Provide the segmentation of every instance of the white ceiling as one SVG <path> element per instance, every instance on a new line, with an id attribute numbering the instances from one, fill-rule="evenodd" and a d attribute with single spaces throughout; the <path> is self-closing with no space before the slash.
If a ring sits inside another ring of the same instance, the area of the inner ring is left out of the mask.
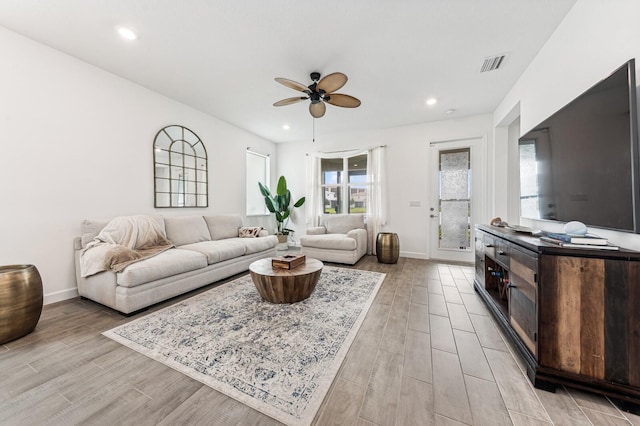
<path id="1" fill-rule="evenodd" d="M 0 5 L 0 25 L 146 87 L 274 142 L 311 140 L 312 124 L 307 102 L 276 108 L 273 102 L 300 94 L 275 82 L 274 77 L 283 77 L 309 85 L 309 72 L 318 71 L 324 75 L 337 71 L 345 73 L 350 81 L 339 91 L 360 98 L 362 106 L 354 110 L 328 105 L 326 115 L 315 122 L 316 137 L 337 132 L 413 124 L 492 112 L 577 0 L 323 0 L 314 2 L 301 0 L 1 0 Z M 483 58 L 508 53 L 501 69 L 480 74 Z M 114 31 L 117 25 L 129 26 L 139 34 L 138 41 L 125 41 Z M 432 96 L 440 100 L 434 107 L 425 106 L 425 100 Z M 292 127 L 287 132 L 281 128 L 285 122 Z M 455 114 L 445 115 L 448 109 L 455 109 Z"/>

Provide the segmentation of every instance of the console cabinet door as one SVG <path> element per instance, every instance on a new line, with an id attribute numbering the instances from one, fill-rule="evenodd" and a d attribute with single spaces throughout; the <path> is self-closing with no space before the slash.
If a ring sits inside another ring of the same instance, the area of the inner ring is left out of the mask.
<path id="1" fill-rule="evenodd" d="M 475 235 L 475 280 L 481 287 L 485 287 L 485 254 L 483 238 L 483 233 L 476 230 Z"/>
<path id="2" fill-rule="evenodd" d="M 537 280 L 538 262 L 538 257 L 536 253 L 521 249 L 512 247 L 510 254 L 509 316 L 509 320 L 512 327 L 535 358 L 537 358 L 537 295 L 538 284 Z"/>
<path id="3" fill-rule="evenodd" d="M 591 378 L 638 387 L 640 382 L 640 262 L 620 259 L 608 259 L 567 256 L 549 256 L 543 258 L 540 299 L 541 330 L 539 362 L 542 366 Z M 547 289 L 546 281 L 554 284 Z"/>

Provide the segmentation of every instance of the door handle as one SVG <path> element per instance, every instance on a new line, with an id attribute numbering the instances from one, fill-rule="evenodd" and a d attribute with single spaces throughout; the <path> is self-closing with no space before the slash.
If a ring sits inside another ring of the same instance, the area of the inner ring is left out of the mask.
<path id="1" fill-rule="evenodd" d="M 435 218 L 439 216 L 432 214 L 430 214 L 431 219 L 432 218 Z"/>

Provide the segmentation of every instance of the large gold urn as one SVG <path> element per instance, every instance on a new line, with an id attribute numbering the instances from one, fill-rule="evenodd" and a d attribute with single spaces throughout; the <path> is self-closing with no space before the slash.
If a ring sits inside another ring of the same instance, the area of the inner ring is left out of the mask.
<path id="1" fill-rule="evenodd" d="M 35 265 L 9 265 L 0 267 L 0 344 L 14 340 L 28 334 L 36 327 L 42 311 L 43 301 L 43 290 L 41 277 Z"/>
<path id="2" fill-rule="evenodd" d="M 382 232 L 377 234 L 376 243 L 376 251 L 378 262 L 392 264 L 397 263 L 399 256 L 399 239 L 397 233 Z"/>

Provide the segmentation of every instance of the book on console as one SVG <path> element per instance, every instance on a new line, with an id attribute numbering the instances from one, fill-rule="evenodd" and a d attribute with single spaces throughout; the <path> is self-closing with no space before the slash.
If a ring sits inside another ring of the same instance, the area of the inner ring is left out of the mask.
<path id="1" fill-rule="evenodd" d="M 605 246 L 608 245 L 608 239 L 604 238 L 591 234 L 587 234 L 579 236 L 571 235 L 563 233 L 547 233 L 547 237 L 555 239 L 560 240 L 566 243 L 580 244 L 595 245 L 601 245 Z"/>
<path id="2" fill-rule="evenodd" d="M 540 240 L 549 243 L 557 245 L 562 247 L 575 248 L 595 249 L 610 250 L 619 250 L 619 247 L 607 243 L 606 245 L 586 244 L 569 243 L 555 238 L 547 237 L 540 237 Z"/>

